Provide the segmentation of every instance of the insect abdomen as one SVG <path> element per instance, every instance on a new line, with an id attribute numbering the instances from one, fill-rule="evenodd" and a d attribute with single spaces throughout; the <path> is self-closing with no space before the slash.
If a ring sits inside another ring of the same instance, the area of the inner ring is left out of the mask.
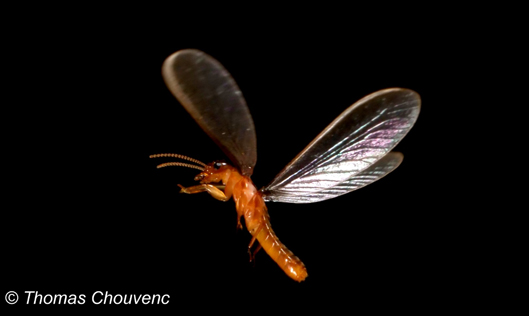
<path id="1" fill-rule="evenodd" d="M 301 260 L 296 256 L 282 243 L 280 241 L 272 229 L 267 215 L 266 213 L 263 225 L 265 225 L 262 230 L 258 233 L 257 238 L 262 247 L 275 262 L 293 279 L 299 282 L 303 281 L 308 276 L 305 266 Z"/>
<path id="2" fill-rule="evenodd" d="M 247 229 L 257 240 L 270 257 L 283 269 L 288 276 L 299 282 L 304 280 L 307 276 L 307 272 L 305 267 L 301 260 L 297 257 L 281 243 L 271 227 L 267 209 L 261 193 L 257 190 L 249 177 L 244 176 L 232 171 L 226 184 L 226 189 L 232 193 L 236 204 L 237 212 L 239 216 L 244 216 Z"/>

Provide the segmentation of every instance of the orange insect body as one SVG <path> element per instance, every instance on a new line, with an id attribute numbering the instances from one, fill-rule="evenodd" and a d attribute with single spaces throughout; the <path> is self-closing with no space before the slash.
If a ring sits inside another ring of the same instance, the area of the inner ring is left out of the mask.
<path id="1" fill-rule="evenodd" d="M 216 170 L 213 162 L 205 167 L 203 171 L 194 180 L 201 180 L 202 185 L 208 186 L 211 183 L 217 183 L 221 182 L 225 185 L 224 194 L 227 201 L 231 196 L 235 200 L 238 217 L 238 227 L 242 228 L 239 217 L 244 216 L 246 226 L 248 230 L 253 237 L 249 247 L 257 240 L 261 246 L 267 253 L 285 272 L 289 276 L 300 283 L 308 276 L 305 266 L 301 260 L 297 257 L 281 243 L 271 227 L 269 219 L 268 211 L 261 193 L 257 189 L 249 177 L 241 175 L 237 169 L 228 165 L 224 165 Z"/>

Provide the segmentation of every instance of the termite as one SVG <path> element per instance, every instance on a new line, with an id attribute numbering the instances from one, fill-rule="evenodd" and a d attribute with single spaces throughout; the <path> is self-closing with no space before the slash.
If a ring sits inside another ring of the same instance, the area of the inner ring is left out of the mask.
<path id="1" fill-rule="evenodd" d="M 383 177 L 399 166 L 403 158 L 401 153 L 391 151 L 413 126 L 419 114 L 421 101 L 419 95 L 412 90 L 401 88 L 384 89 L 368 95 L 351 105 L 326 128 L 275 177 L 270 184 L 258 190 L 250 178 L 256 163 L 256 140 L 254 124 L 245 100 L 239 88 L 230 74 L 217 60 L 201 51 L 193 49 L 179 50 L 167 58 L 162 67 L 162 74 L 167 87 L 201 127 L 217 144 L 229 158 L 233 164 L 217 161 L 206 164 L 198 160 L 179 154 L 152 154 L 150 158 L 170 157 L 189 161 L 161 163 L 158 167 L 177 166 L 199 169 L 200 173 L 194 178 L 201 183 L 187 188 L 179 184 L 181 193 L 192 194 L 206 192 L 217 200 L 226 201 L 233 197 L 238 215 L 237 228 L 243 228 L 239 218 L 244 217 L 245 224 L 252 237 L 248 248 L 251 261 L 259 249 L 263 249 L 291 279 L 301 282 L 308 276 L 304 263 L 281 243 L 271 227 L 268 211 L 265 202 L 309 203 L 330 199 L 363 187 Z M 249 251 L 256 242 L 258 243 L 253 253 Z"/>

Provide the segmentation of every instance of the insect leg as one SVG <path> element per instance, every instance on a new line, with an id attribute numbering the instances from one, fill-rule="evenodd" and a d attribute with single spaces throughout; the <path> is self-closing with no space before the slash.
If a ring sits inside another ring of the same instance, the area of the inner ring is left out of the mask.
<path id="1" fill-rule="evenodd" d="M 252 254 L 250 254 L 250 261 L 253 261 L 255 264 L 255 257 L 257 253 L 262 247 L 262 245 L 260 244 L 258 244 Z"/>
<path id="2" fill-rule="evenodd" d="M 260 250 L 262 246 L 258 243 L 257 247 L 256 248 L 253 252 L 252 254 L 251 249 L 251 248 L 256 240 L 257 237 L 260 232 L 264 226 L 265 225 L 260 225 L 254 232 L 252 235 L 254 235 L 253 236 L 248 247 L 248 253 L 250 258 L 250 262 L 254 261 L 256 253 Z"/>
<path id="3" fill-rule="evenodd" d="M 242 215 L 238 216 L 237 217 L 237 222 L 236 229 L 242 230 L 243 227 L 240 220 Z"/>
<path id="4" fill-rule="evenodd" d="M 222 201 L 226 201 L 230 198 L 226 196 L 223 191 L 216 187 L 216 186 L 209 184 L 202 184 L 194 186 L 188 187 L 187 188 L 182 186 L 183 185 L 178 184 L 178 185 L 181 189 L 180 193 L 193 194 L 203 192 L 207 192 L 213 197 L 218 200 Z"/>

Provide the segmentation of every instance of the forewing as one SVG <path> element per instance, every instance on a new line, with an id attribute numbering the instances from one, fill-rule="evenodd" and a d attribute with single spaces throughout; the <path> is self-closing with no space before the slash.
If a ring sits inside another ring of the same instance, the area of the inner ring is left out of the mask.
<path id="1" fill-rule="evenodd" d="M 332 187 L 318 191 L 308 191 L 301 189 L 297 194 L 293 194 L 292 191 L 284 192 L 280 190 L 274 191 L 274 194 L 265 195 L 265 201 L 292 203 L 311 203 L 330 199 L 347 193 L 361 188 L 380 179 L 398 167 L 402 161 L 403 157 L 402 153 L 390 152 L 368 168 L 348 179 Z"/>
<path id="2" fill-rule="evenodd" d="M 178 51 L 167 58 L 162 67 L 162 74 L 167 87 L 201 127 L 217 144 L 231 160 L 235 164 L 239 167 L 242 173 L 246 175 L 251 175 L 256 162 L 256 140 L 254 124 L 244 98 L 238 86 L 230 74 L 217 60 L 201 51 L 192 49 Z"/>
<path id="3" fill-rule="evenodd" d="M 356 102 L 341 114 L 302 151 L 294 160 L 289 163 L 263 191 L 265 199 L 269 200 L 299 203 L 304 198 L 296 199 L 290 199 L 286 196 L 310 196 L 318 192 L 323 192 L 324 199 L 332 198 L 332 192 L 336 192 L 335 196 L 341 195 L 349 186 L 353 191 L 357 185 L 342 184 L 372 166 L 391 151 L 412 127 L 418 116 L 420 109 L 420 96 L 412 90 L 399 88 L 392 88 L 378 91 L 367 96 Z"/>

